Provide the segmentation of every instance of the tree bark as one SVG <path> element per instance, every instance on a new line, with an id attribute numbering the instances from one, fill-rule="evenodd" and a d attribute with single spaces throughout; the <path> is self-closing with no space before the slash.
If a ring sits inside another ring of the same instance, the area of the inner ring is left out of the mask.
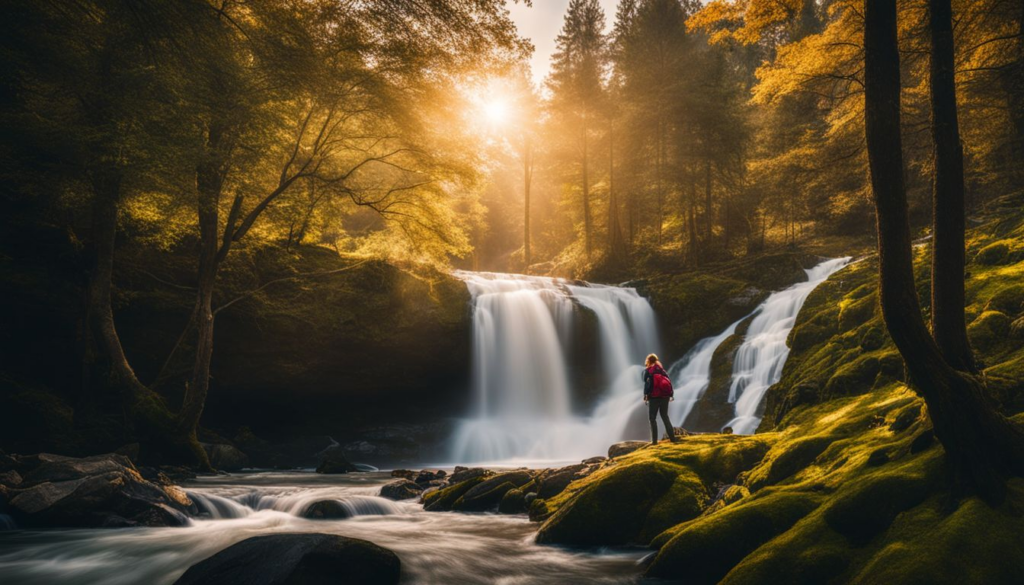
<path id="1" fill-rule="evenodd" d="M 582 176 L 582 192 L 584 219 L 585 241 L 585 253 L 588 260 L 591 258 L 592 248 L 592 225 L 589 196 L 588 159 L 588 131 L 586 119 L 586 115 L 584 115 L 583 131 Z"/>
<path id="2" fill-rule="evenodd" d="M 705 240 L 704 247 L 709 250 L 711 246 L 713 228 L 712 189 L 711 170 L 712 164 L 710 158 L 706 158 L 705 163 Z"/>
<path id="3" fill-rule="evenodd" d="M 912 383 L 926 403 L 936 436 L 944 447 L 954 495 L 975 492 L 994 505 L 1005 497 L 1004 476 L 1024 472 L 1024 433 L 1020 427 L 998 413 L 993 407 L 982 385 L 975 377 L 957 371 L 946 362 L 924 323 L 914 282 L 912 246 L 903 173 L 902 147 L 900 135 L 900 63 L 897 41 L 896 0 L 873 0 L 866 3 L 864 32 L 865 74 L 865 118 L 870 177 L 876 210 L 879 257 L 879 290 L 882 313 L 890 335 L 904 359 Z"/>
<path id="4" fill-rule="evenodd" d="M 621 229 L 619 222 L 619 207 L 617 195 L 615 190 L 614 173 L 615 168 L 614 159 L 614 122 L 609 121 L 609 198 L 607 224 L 608 226 L 608 252 L 610 257 L 618 259 L 621 255 L 623 246 Z"/>
<path id="5" fill-rule="evenodd" d="M 524 262 L 525 265 L 524 273 L 528 274 L 531 263 L 532 265 L 531 246 L 531 188 L 533 167 L 532 154 L 532 147 L 529 135 L 524 135 L 523 169 L 524 175 Z"/>
<path id="6" fill-rule="evenodd" d="M 689 247 L 690 261 L 693 266 L 699 265 L 699 257 L 697 235 L 696 208 L 696 168 L 691 168 L 690 177 L 689 202 L 688 218 L 689 232 Z"/>
<path id="7" fill-rule="evenodd" d="M 931 45 L 930 79 L 934 157 L 933 202 L 933 240 L 931 302 L 931 316 L 932 334 L 945 360 L 957 370 L 976 373 L 977 369 L 968 340 L 964 312 L 965 301 L 964 284 L 965 262 L 965 197 L 963 153 L 959 132 L 955 80 L 951 0 L 929 0 Z"/>

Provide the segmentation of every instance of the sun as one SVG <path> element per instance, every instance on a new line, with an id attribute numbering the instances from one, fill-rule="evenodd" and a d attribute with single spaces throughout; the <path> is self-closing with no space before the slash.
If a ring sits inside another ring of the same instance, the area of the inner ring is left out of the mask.
<path id="1" fill-rule="evenodd" d="M 509 108 L 506 102 L 501 99 L 493 99 L 483 104 L 483 112 L 484 116 L 489 123 L 496 125 L 502 125 L 506 120 L 509 113 Z"/>

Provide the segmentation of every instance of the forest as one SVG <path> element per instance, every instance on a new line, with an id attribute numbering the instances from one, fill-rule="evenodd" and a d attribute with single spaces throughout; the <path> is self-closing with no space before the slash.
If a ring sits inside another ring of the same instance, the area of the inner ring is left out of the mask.
<path id="1" fill-rule="evenodd" d="M 1024 558 L 1024 1 L 1011 0 L 35 0 L 9 2 L 0 29 L 0 206 L 0 581 L 29 583 L 1016 583 Z"/>

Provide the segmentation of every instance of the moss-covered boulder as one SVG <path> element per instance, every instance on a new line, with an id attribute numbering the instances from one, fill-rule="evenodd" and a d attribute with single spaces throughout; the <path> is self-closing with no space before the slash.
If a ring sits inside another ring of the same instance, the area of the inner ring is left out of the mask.
<path id="1" fill-rule="evenodd" d="M 452 509 L 458 511 L 485 511 L 497 508 L 505 494 L 510 490 L 532 485 L 534 475 L 528 470 L 518 470 L 499 474 L 483 480 L 464 492 L 458 499 L 453 502 Z"/>
<path id="2" fill-rule="evenodd" d="M 975 263 L 988 266 L 1005 264 L 1009 260 L 1010 248 L 1009 243 L 1004 241 L 999 241 L 988 245 L 979 250 L 974 259 Z"/>
<path id="3" fill-rule="evenodd" d="M 688 436 L 678 444 L 664 444 L 643 449 L 618 458 L 615 463 L 571 484 L 566 490 L 554 498 L 533 502 L 538 509 L 543 506 L 544 523 L 538 533 L 537 542 L 579 545 L 600 545 L 638 543 L 645 544 L 668 527 L 698 516 L 710 501 L 709 487 L 714 483 L 731 483 L 739 473 L 757 463 L 767 451 L 772 439 L 768 436 L 742 437 L 723 435 Z M 531 506 L 531 517 L 541 516 Z"/>
<path id="4" fill-rule="evenodd" d="M 1010 332 L 1011 320 L 1006 314 L 996 311 L 985 311 L 968 326 L 968 334 L 973 347 L 983 351 L 993 350 L 1006 341 Z"/>
<path id="5" fill-rule="evenodd" d="M 426 511 L 451 511 L 456 502 L 468 491 L 479 484 L 486 480 L 481 476 L 450 485 L 441 489 L 425 492 L 424 493 L 421 500 Z"/>

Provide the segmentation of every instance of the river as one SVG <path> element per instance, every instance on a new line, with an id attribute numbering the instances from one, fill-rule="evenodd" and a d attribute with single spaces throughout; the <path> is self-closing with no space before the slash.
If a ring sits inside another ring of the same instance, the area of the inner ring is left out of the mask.
<path id="1" fill-rule="evenodd" d="M 173 584 L 188 567 L 235 543 L 256 535 L 292 532 L 320 532 L 364 539 L 394 551 L 402 561 L 402 584 L 497 584 L 636 583 L 641 573 L 639 561 L 651 551 L 642 548 L 583 550 L 538 545 L 533 541 L 537 526 L 524 516 L 427 512 L 417 502 L 393 502 L 376 496 L 381 486 L 394 478 L 382 472 L 326 476 L 308 472 L 264 472 L 203 477 L 183 486 L 198 503 L 212 512 L 208 518 L 194 519 L 188 527 L 158 528 L 0 531 L 0 581 L 5 585 L 103 584 L 108 585 Z M 309 520 L 298 516 L 307 504 L 320 499 L 341 499 L 357 515 L 344 520 Z"/>

